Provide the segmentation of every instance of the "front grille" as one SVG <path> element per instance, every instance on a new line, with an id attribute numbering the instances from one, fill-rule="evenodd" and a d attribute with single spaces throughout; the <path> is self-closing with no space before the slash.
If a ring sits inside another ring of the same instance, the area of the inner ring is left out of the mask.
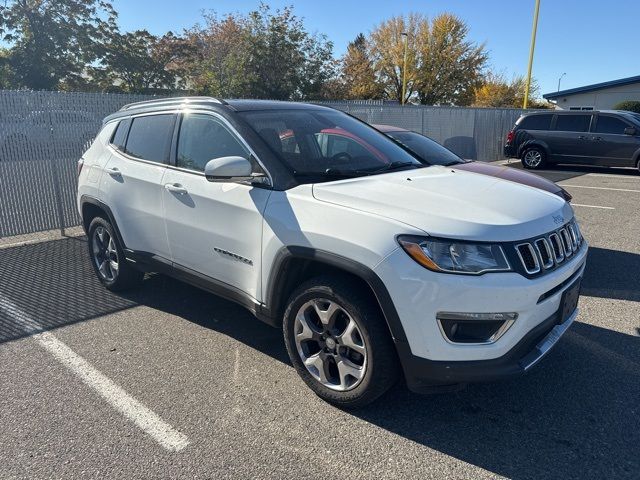
<path id="1" fill-rule="evenodd" d="M 582 245 L 583 239 L 575 220 L 574 220 L 557 230 L 533 240 L 518 244 L 515 247 L 518 256 L 527 274 L 533 275 L 544 271 L 553 269 L 569 259 L 573 254 L 579 250 Z"/>

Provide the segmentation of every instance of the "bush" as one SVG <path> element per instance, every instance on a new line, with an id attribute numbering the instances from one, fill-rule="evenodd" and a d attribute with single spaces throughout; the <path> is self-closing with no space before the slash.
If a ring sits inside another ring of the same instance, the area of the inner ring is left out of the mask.
<path id="1" fill-rule="evenodd" d="M 636 113 L 640 113 L 640 101 L 629 101 L 631 100 L 627 101 L 620 102 L 613 107 L 614 109 L 618 110 L 622 110 L 631 111 Z"/>

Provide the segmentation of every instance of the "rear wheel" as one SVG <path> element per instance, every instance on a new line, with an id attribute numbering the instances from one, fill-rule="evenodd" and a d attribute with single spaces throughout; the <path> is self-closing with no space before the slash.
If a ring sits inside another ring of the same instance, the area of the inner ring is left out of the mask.
<path id="1" fill-rule="evenodd" d="M 523 153 L 521 159 L 522 164 L 524 168 L 531 169 L 540 169 L 544 167 L 546 162 L 546 155 L 544 151 L 538 147 L 532 147 L 526 149 Z"/>
<path id="2" fill-rule="evenodd" d="M 91 221 L 88 231 L 88 246 L 92 265 L 98 278 L 105 287 L 113 291 L 121 291 L 134 288 L 140 285 L 143 279 L 144 273 L 136 269 L 126 261 L 122 248 L 109 221 L 101 217 L 96 217 Z"/>
<path id="3" fill-rule="evenodd" d="M 285 341 L 291 362 L 307 385 L 324 400 L 341 407 L 352 408 L 363 406 L 375 400 L 389 389 L 396 381 L 399 375 L 398 360 L 387 326 L 373 298 L 350 278 L 337 276 L 323 276 L 311 280 L 300 286 L 291 296 L 285 314 L 283 325 Z"/>

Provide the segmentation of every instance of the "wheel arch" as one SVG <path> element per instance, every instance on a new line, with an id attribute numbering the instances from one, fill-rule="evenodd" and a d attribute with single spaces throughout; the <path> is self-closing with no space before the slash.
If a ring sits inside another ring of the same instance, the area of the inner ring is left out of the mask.
<path id="1" fill-rule="evenodd" d="M 518 158 L 522 158 L 522 156 L 526 150 L 530 148 L 535 147 L 541 148 L 544 152 L 547 160 L 549 160 L 550 155 L 551 155 L 549 147 L 547 143 L 541 140 L 536 139 L 534 140 L 529 140 L 522 143 L 519 148 L 518 153 Z"/>
<path id="2" fill-rule="evenodd" d="M 267 315 L 276 323 L 280 323 L 289 297 L 295 288 L 302 282 L 322 274 L 332 273 L 350 276 L 368 289 L 383 314 L 391 335 L 395 341 L 406 341 L 406 336 L 396 309 L 385 285 L 375 272 L 368 267 L 354 260 L 332 253 L 308 247 L 291 246 L 282 248 L 276 256 L 267 284 L 265 298 L 265 306 Z"/>
<path id="3" fill-rule="evenodd" d="M 83 195 L 80 202 L 81 209 L 82 225 L 86 234 L 88 234 L 89 227 L 91 222 L 95 217 L 100 216 L 107 219 L 111 224 L 119 242 L 123 249 L 127 249 L 124 243 L 116 221 L 110 208 L 106 204 L 91 196 Z"/>

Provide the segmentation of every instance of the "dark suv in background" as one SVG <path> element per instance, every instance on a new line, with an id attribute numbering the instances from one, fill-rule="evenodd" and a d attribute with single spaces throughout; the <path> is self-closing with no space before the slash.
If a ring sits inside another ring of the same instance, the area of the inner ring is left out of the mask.
<path id="1" fill-rule="evenodd" d="M 602 111 L 561 111 L 528 113 L 521 116 L 507 136 L 504 152 L 507 157 L 520 158 L 525 168 L 538 169 L 550 164 L 580 164 L 640 168 L 640 114 L 626 111 L 604 110 Z"/>

